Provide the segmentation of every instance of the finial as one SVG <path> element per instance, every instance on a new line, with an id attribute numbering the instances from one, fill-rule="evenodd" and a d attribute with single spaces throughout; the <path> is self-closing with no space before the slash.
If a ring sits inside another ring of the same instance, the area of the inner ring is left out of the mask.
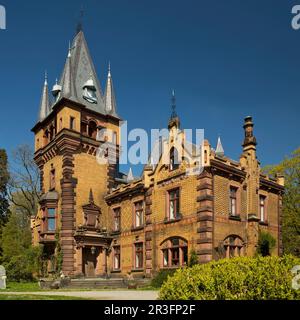
<path id="1" fill-rule="evenodd" d="M 177 117 L 176 108 L 176 100 L 175 91 L 173 88 L 172 93 L 172 112 L 171 119 L 175 119 Z"/>
<path id="2" fill-rule="evenodd" d="M 111 74 L 111 63 L 109 60 L 108 69 L 108 73 L 110 77 Z"/>
<path id="3" fill-rule="evenodd" d="M 68 58 L 72 57 L 71 56 L 71 43 L 69 40 L 69 45 L 68 54 Z"/>
<path id="4" fill-rule="evenodd" d="M 47 70 L 45 70 L 45 83 L 43 84 L 47 85 L 48 83 L 48 77 Z"/>
<path id="5" fill-rule="evenodd" d="M 92 205 L 94 202 L 94 198 L 92 189 L 90 189 L 89 200 L 89 201 Z"/>
<path id="6" fill-rule="evenodd" d="M 84 11 L 83 6 L 82 4 L 81 9 L 79 17 L 78 24 L 77 22 L 76 34 L 80 33 L 82 30 L 83 23 Z"/>

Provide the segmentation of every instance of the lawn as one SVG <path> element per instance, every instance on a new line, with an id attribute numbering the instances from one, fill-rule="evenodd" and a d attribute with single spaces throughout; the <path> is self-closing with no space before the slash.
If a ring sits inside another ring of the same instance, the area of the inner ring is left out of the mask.
<path id="1" fill-rule="evenodd" d="M 33 292 L 42 291 L 39 286 L 38 282 L 8 282 L 7 285 L 7 290 L 6 288 L 5 292 Z"/>
<path id="2" fill-rule="evenodd" d="M 4 301 L 11 300 L 15 301 L 18 300 L 27 300 L 25 301 L 32 300 L 90 300 L 88 299 L 76 297 L 63 296 L 59 296 L 35 295 L 25 295 L 19 294 L 21 295 L 0 294 L 0 301 L 6 300 Z"/>

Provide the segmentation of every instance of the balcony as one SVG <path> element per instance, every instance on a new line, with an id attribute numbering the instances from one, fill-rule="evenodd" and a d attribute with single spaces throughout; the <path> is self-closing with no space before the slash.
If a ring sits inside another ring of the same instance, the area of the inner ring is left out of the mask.
<path id="1" fill-rule="evenodd" d="M 39 243 L 44 244 L 51 244 L 56 242 L 56 238 L 55 236 L 56 232 L 54 231 L 44 231 L 46 232 L 41 232 L 39 236 Z"/>

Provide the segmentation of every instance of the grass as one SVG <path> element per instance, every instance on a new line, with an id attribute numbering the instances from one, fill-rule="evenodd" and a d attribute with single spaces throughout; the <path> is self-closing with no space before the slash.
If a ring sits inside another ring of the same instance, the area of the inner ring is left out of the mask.
<path id="1" fill-rule="evenodd" d="M 21 295 L 0 294 L 0 301 L 6 300 L 4 301 L 13 300 L 13 301 L 20 300 L 27 300 L 25 301 L 32 300 L 91 300 L 89 299 L 82 298 L 76 297 L 61 296 L 57 296 L 37 295 L 30 295 L 32 294 L 25 295 L 19 294 Z"/>
<path id="2" fill-rule="evenodd" d="M 38 282 L 8 282 L 7 285 L 7 290 L 6 288 L 5 292 L 33 292 L 42 291 L 39 286 Z"/>

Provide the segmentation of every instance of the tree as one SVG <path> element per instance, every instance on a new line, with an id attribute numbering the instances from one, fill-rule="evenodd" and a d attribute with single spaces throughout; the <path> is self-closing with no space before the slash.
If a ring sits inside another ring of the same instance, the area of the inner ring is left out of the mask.
<path id="1" fill-rule="evenodd" d="M 2 149 L 0 149 L 0 228 L 7 222 L 8 218 L 8 209 L 9 205 L 7 197 L 7 186 L 9 178 L 8 165 L 8 161 L 6 151 Z"/>
<path id="2" fill-rule="evenodd" d="M 33 275 L 39 271 L 40 266 L 41 248 L 37 247 L 32 247 L 31 242 L 31 236 L 30 223 L 28 218 L 24 212 L 13 205 L 11 210 L 11 214 L 7 223 L 3 228 L 1 244 L 3 252 L 1 262 L 5 266 L 9 280 L 19 281 L 22 280 L 33 280 Z"/>
<path id="3" fill-rule="evenodd" d="M 269 256 L 271 256 L 272 251 L 276 245 L 276 240 L 270 233 L 261 231 L 259 233 L 258 245 L 257 250 L 257 254 L 258 254 L 264 257 Z"/>
<path id="4" fill-rule="evenodd" d="M 11 176 L 9 182 L 9 198 L 12 203 L 26 214 L 29 220 L 32 216 L 36 216 L 40 194 L 40 190 L 39 185 L 40 181 L 39 172 L 38 168 L 34 162 L 34 155 L 33 151 L 31 147 L 27 145 L 22 145 L 17 148 L 13 153 L 12 157 L 12 161 L 10 170 L 11 172 Z"/>
<path id="5" fill-rule="evenodd" d="M 283 199 L 283 212 L 282 231 L 283 245 L 284 253 L 288 253 L 293 254 L 300 257 L 300 147 L 297 150 L 293 152 L 291 156 L 283 160 L 280 164 L 273 166 L 269 166 L 265 168 L 265 172 L 274 176 L 279 175 L 283 175 L 285 178 L 285 193 Z"/>
<path id="6" fill-rule="evenodd" d="M 189 267 L 193 267 L 193 266 L 198 264 L 199 263 L 198 261 L 198 257 L 196 252 L 193 248 L 192 251 L 190 253 L 189 261 L 188 265 Z"/>

